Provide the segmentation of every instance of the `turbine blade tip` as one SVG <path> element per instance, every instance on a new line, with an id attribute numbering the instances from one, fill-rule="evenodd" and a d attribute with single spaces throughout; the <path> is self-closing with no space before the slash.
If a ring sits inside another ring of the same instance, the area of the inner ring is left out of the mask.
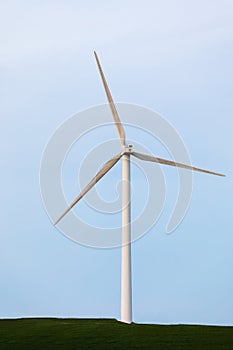
<path id="1" fill-rule="evenodd" d="M 221 173 L 212 173 L 215 175 L 223 177 L 226 177 L 226 175 Z"/>
<path id="2" fill-rule="evenodd" d="M 54 223 L 53 225 L 56 226 L 62 218 L 63 217 L 59 217 Z"/>

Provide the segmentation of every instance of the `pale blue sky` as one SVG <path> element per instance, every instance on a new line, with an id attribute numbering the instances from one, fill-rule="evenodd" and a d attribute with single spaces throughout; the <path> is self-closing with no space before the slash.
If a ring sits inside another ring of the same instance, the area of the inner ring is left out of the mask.
<path id="1" fill-rule="evenodd" d="M 183 138 L 195 165 L 227 173 L 227 178 L 218 178 L 195 174 L 192 201 L 187 215 L 174 234 L 166 236 L 165 229 L 176 194 L 173 172 L 165 170 L 168 192 L 164 211 L 156 227 L 133 245 L 133 318 L 135 322 L 233 324 L 233 266 L 232 174 L 232 146 L 233 114 L 232 93 L 233 27 L 232 23 L 233 9 L 232 1 L 221 0 L 189 1 L 118 1 L 114 4 L 106 1 L 22 1 L 1 2 L 0 8 L 1 130 L 1 185 L 0 278 L 0 317 L 43 316 L 106 317 L 119 318 L 120 304 L 120 249 L 100 250 L 82 247 L 65 238 L 51 225 L 41 202 L 39 184 L 39 170 L 43 149 L 57 126 L 74 113 L 94 105 L 106 102 L 92 51 L 97 50 L 104 68 L 115 101 L 135 103 L 158 111 L 172 123 Z"/>

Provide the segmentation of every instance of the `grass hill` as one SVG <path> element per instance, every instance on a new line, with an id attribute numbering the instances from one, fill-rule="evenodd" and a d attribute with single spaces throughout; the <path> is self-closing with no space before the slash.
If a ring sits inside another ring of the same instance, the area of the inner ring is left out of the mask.
<path id="1" fill-rule="evenodd" d="M 76 349 L 104 349 L 128 349 L 165 350 L 169 349 L 178 350 L 180 349 L 185 350 L 191 349 L 202 350 L 222 349 L 233 350 L 233 327 L 177 325 L 166 326 L 162 325 L 145 325 L 133 324 L 129 325 L 123 324 L 115 320 L 105 319 L 47 319 L 28 319 L 6 320 L 0 320 L 0 349 L 13 350 L 20 349 L 27 350 L 68 349 L 66 350 Z"/>

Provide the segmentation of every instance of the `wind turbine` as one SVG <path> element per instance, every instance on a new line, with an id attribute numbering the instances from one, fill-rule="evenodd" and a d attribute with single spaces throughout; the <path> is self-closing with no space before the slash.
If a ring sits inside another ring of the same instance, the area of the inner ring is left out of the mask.
<path id="1" fill-rule="evenodd" d="M 131 156 L 141 159 L 139 160 L 154 162 L 167 165 L 205 173 L 220 176 L 225 176 L 225 175 L 211 171 L 195 167 L 146 154 L 135 152 L 132 145 L 128 145 L 126 141 L 124 129 L 119 117 L 112 97 L 108 86 L 96 52 L 94 52 L 95 57 L 99 71 L 105 91 L 115 124 L 117 133 L 122 147 L 121 152 L 105 163 L 101 170 L 99 171 L 74 200 L 61 216 L 56 220 L 55 225 L 76 205 L 79 201 L 103 176 L 122 158 L 122 253 L 121 276 L 121 321 L 125 323 L 132 323 L 132 290 L 131 267 L 131 211 L 130 188 L 130 160 Z"/>

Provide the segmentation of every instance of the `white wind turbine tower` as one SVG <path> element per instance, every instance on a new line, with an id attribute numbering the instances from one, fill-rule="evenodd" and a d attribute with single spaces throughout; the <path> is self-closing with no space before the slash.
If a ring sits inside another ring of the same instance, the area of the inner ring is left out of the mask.
<path id="1" fill-rule="evenodd" d="M 225 175 L 176 162 L 141 153 L 135 152 L 132 145 L 127 145 L 125 138 L 125 132 L 119 117 L 113 100 L 97 55 L 95 51 L 94 53 L 95 57 L 101 77 L 113 117 L 118 135 L 122 148 L 121 152 L 105 163 L 103 167 L 83 190 L 74 200 L 62 215 L 56 220 L 55 225 L 75 206 L 78 202 L 102 177 L 122 158 L 122 253 L 121 276 L 121 321 L 125 323 L 132 323 L 132 289 L 131 266 L 131 232 L 130 181 L 130 157 L 133 156 L 145 161 L 149 161 L 172 166 L 219 176 L 225 176 Z"/>

